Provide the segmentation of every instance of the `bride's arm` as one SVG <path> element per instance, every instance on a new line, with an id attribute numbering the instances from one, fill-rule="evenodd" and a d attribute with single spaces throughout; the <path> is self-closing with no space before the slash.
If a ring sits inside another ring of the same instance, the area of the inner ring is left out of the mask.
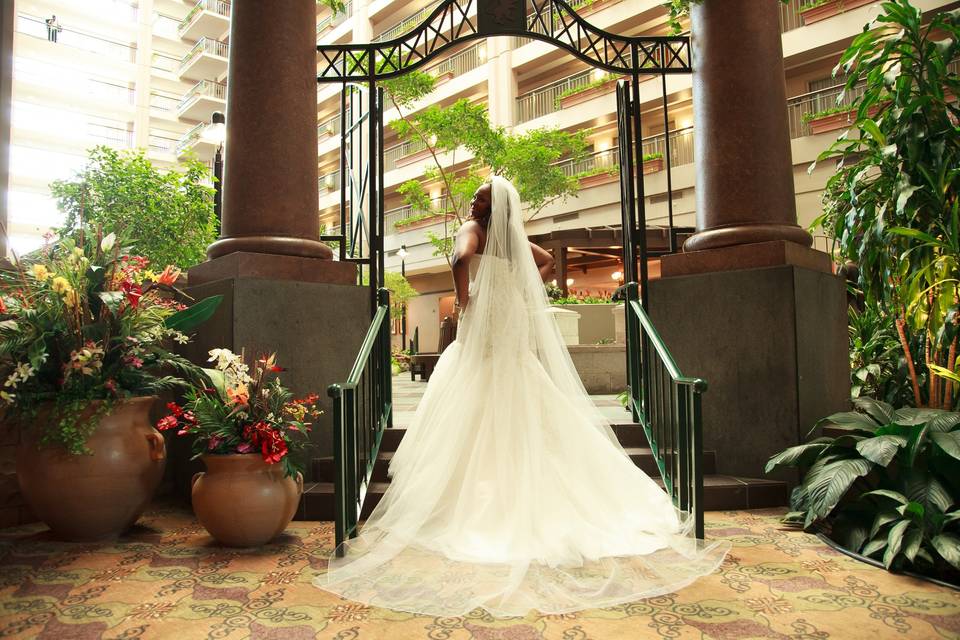
<path id="1" fill-rule="evenodd" d="M 469 273 L 469 266 L 470 260 L 475 254 L 479 245 L 479 237 L 468 221 L 461 227 L 456 236 L 454 254 L 452 262 L 452 267 L 457 304 L 462 311 L 468 303 Z"/>
<path id="2" fill-rule="evenodd" d="M 553 256 L 547 251 L 534 243 L 530 242 L 530 245 L 536 265 L 540 274 L 541 279 L 545 282 L 553 276 L 555 262 Z"/>

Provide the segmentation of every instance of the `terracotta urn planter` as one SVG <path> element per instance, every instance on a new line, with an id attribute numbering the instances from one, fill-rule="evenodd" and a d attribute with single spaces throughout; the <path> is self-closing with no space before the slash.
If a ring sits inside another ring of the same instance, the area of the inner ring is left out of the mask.
<path id="1" fill-rule="evenodd" d="M 827 2 L 805 9 L 800 10 L 805 25 L 815 23 L 856 8 L 877 2 L 877 0 L 828 0 Z"/>
<path id="2" fill-rule="evenodd" d="M 103 416 L 86 443 L 93 455 L 73 455 L 57 446 L 37 447 L 43 431 L 41 423 L 25 430 L 17 454 L 17 478 L 24 498 L 35 514 L 60 538 L 75 541 L 94 541 L 115 538 L 136 522 L 151 499 L 162 477 L 165 463 L 164 439 L 151 423 L 150 410 L 157 398 L 152 396 L 135 398 L 117 402 L 110 413 Z M 94 401 L 84 414 L 92 415 L 101 401 Z M 39 411 L 37 422 L 48 419 L 49 412 Z"/>
<path id="3" fill-rule="evenodd" d="M 276 537 L 286 529 L 296 512 L 303 489 L 303 477 L 299 472 L 295 478 L 285 477 L 282 464 L 267 464 L 259 453 L 245 454 L 209 455 L 201 456 L 208 470 L 193 476 L 192 498 L 194 510 L 200 522 L 213 538 L 223 545 L 233 547 L 253 547 L 263 545 Z"/>

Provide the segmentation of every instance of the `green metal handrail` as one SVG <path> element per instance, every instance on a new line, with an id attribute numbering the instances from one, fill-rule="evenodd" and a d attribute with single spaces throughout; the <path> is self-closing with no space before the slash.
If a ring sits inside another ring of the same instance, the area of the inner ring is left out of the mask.
<path id="1" fill-rule="evenodd" d="M 643 428 L 667 491 L 678 508 L 695 518 L 695 534 L 699 539 L 704 537 L 703 478 L 703 435 L 701 397 L 708 387 L 704 380 L 683 375 L 640 302 L 638 283 L 630 282 L 617 291 L 625 300 L 629 409 L 635 421 Z"/>
<path id="2" fill-rule="evenodd" d="M 335 539 L 338 555 L 342 556 L 341 542 L 356 536 L 359 520 L 370 484 L 384 430 L 392 426 L 392 389 L 389 308 L 389 292 L 382 287 L 378 292 L 378 307 L 346 382 L 330 384 L 328 394 L 333 402 L 333 430 L 335 526 Z"/>

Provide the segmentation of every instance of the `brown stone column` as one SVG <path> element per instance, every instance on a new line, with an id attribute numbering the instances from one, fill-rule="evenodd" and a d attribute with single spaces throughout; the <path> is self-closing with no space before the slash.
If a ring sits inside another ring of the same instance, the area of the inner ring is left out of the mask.
<path id="1" fill-rule="evenodd" d="M 207 249 L 211 259 L 239 251 L 246 252 L 331 259 L 332 251 L 319 241 L 316 109 L 316 3 L 312 0 L 285 0 L 281 2 L 265 2 L 261 0 L 234 0 L 232 4 L 230 46 L 222 237 Z"/>
<path id="2" fill-rule="evenodd" d="M 695 251 L 751 243 L 782 240 L 810 247 L 811 236 L 797 224 L 791 152 L 786 106 L 785 87 L 778 3 L 774 0 L 707 0 L 691 7 L 691 22 L 694 72 L 693 79 L 693 98 L 696 132 L 696 170 L 697 232 L 684 243 L 684 251 Z"/>

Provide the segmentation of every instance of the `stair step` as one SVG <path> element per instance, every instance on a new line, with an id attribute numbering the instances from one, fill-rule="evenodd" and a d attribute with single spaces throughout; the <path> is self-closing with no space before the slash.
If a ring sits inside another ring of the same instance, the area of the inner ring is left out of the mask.
<path id="1" fill-rule="evenodd" d="M 630 447 L 624 446 L 625 450 L 635 464 L 647 474 L 653 476 L 660 475 L 652 450 L 646 447 Z M 313 477 L 315 482 L 334 482 L 334 461 L 332 456 L 313 458 Z M 388 469 L 389 463 L 395 451 L 381 451 L 373 468 L 372 482 L 389 482 Z M 716 456 L 714 451 L 707 451 L 703 455 L 704 474 L 716 474 Z"/>
<path id="2" fill-rule="evenodd" d="M 704 476 L 704 506 L 707 511 L 753 509 L 781 506 L 787 503 L 788 491 L 785 483 L 773 480 L 735 477 L 715 474 L 709 474 Z M 334 485 L 330 482 L 307 483 L 295 520 L 320 520 L 329 521 L 334 519 Z M 374 482 L 370 485 L 360 518 L 365 519 L 380 500 L 389 485 L 385 482 Z"/>

